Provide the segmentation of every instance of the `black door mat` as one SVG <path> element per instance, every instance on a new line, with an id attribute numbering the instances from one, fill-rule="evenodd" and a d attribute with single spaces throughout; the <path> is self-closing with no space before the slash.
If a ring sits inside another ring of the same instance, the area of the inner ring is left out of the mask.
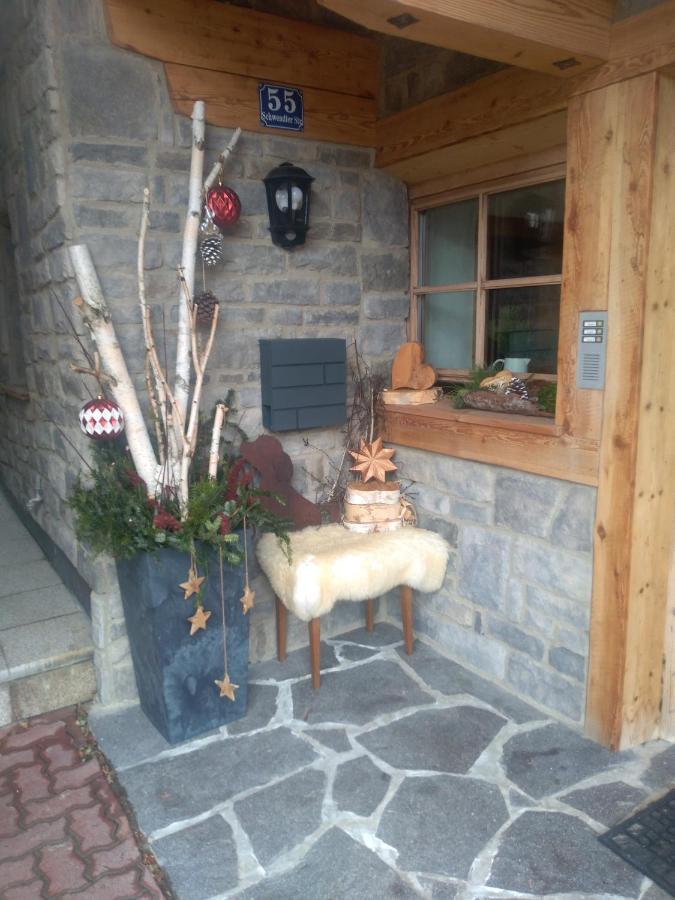
<path id="1" fill-rule="evenodd" d="M 667 794 L 598 837 L 600 841 L 628 863 L 648 877 L 675 898 L 675 788 Z"/>

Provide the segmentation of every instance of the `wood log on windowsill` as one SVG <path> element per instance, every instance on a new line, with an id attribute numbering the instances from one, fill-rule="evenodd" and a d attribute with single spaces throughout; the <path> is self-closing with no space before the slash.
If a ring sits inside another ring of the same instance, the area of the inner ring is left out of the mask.
<path id="1" fill-rule="evenodd" d="M 468 393 L 462 397 L 463 402 L 466 407 L 478 410 L 536 416 L 552 418 L 551 414 L 539 408 L 536 403 L 530 400 L 526 400 L 515 394 L 509 394 L 493 391 L 477 390 Z"/>

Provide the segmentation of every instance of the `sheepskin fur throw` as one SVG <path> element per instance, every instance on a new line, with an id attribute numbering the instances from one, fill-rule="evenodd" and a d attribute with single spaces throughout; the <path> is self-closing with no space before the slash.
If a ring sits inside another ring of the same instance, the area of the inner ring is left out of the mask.
<path id="1" fill-rule="evenodd" d="M 440 588 L 444 578 L 449 552 L 448 543 L 437 534 L 426 530 L 408 527 L 389 533 L 361 534 L 350 532 L 338 523 L 316 527 L 312 526 L 291 534 L 292 560 L 289 564 L 276 538 L 270 534 L 262 535 L 257 547 L 257 558 L 275 593 L 288 609 L 305 622 L 329 611 L 337 600 L 361 601 L 379 596 L 403 584 L 421 592 L 433 592 Z"/>

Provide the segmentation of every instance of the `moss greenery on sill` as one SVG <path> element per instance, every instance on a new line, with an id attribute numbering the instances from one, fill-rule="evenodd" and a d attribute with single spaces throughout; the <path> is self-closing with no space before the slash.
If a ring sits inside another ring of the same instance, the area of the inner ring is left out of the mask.
<path id="1" fill-rule="evenodd" d="M 454 408 L 459 409 L 469 408 L 484 411 L 537 416 L 553 416 L 555 412 L 557 387 L 554 383 L 533 379 L 526 382 L 527 397 L 523 398 L 513 393 L 506 394 L 492 390 L 481 389 L 481 384 L 484 380 L 498 374 L 494 368 L 473 367 L 466 382 L 448 384 L 443 392 L 451 399 Z"/>

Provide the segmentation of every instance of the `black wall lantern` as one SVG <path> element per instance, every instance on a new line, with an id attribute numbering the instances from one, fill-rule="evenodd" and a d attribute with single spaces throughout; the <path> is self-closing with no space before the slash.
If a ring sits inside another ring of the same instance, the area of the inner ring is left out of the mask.
<path id="1" fill-rule="evenodd" d="M 314 179 L 304 170 L 286 161 L 271 171 L 263 180 L 266 190 L 271 235 L 273 243 L 286 249 L 291 249 L 305 242 L 305 236 L 308 229 L 311 184 Z"/>

